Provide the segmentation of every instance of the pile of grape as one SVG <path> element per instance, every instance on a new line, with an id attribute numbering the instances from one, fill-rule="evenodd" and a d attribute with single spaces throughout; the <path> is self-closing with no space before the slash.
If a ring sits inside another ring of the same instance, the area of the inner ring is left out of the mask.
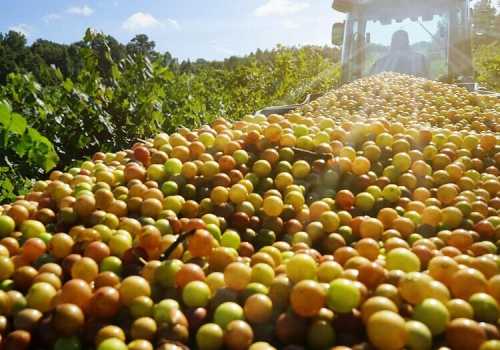
<path id="1" fill-rule="evenodd" d="M 418 124 L 429 127 L 442 128 L 448 131 L 481 132 L 489 131 L 494 132 L 500 132 L 500 117 L 498 111 L 500 103 L 496 96 L 482 96 L 470 93 L 466 90 L 457 86 L 403 75 L 386 73 L 356 81 L 341 88 L 330 92 L 320 99 L 304 107 L 303 112 L 312 117 L 324 115 L 330 116 L 334 115 L 346 118 L 350 121 L 360 121 L 365 123 L 382 118 L 387 121 L 401 123 L 406 126 L 414 126 Z"/>
<path id="2" fill-rule="evenodd" d="M 118 153 L 99 153 L 76 168 L 51 173 L 49 180 L 36 182 L 31 193 L 0 209 L 0 346 L 2 350 L 48 349 L 149 350 L 199 349 L 204 350 L 337 349 L 430 349 L 499 350 L 500 309 L 500 171 L 499 103 L 494 99 L 471 94 L 460 88 L 397 74 L 383 74 L 351 83 L 288 115 L 250 115 L 232 123 L 221 118 L 196 130 L 181 129 L 170 135 L 162 134 Z"/>

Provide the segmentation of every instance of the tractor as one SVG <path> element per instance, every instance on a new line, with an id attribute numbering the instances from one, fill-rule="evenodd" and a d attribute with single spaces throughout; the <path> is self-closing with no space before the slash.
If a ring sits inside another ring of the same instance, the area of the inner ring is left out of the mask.
<path id="1" fill-rule="evenodd" d="M 398 30 L 405 30 L 409 35 L 412 50 L 423 54 L 427 59 L 429 66 L 429 74 L 428 78 L 461 85 L 471 90 L 478 89 L 474 82 L 474 72 L 472 63 L 471 24 L 472 11 L 469 0 L 334 0 L 332 8 L 347 15 L 344 22 L 334 23 L 332 31 L 332 44 L 342 47 L 342 83 L 346 83 L 367 75 L 375 61 L 388 52 L 392 33 Z"/>
<path id="2" fill-rule="evenodd" d="M 428 69 L 426 78 L 459 85 L 477 93 L 499 95 L 484 90 L 474 82 L 474 71 L 472 61 L 472 46 L 471 42 L 472 24 L 472 9 L 469 0 L 334 0 L 332 6 L 334 10 L 345 14 L 345 21 L 332 24 L 332 44 L 341 48 L 341 85 L 372 74 L 372 68 L 376 61 L 389 54 L 393 32 L 404 30 L 408 34 L 411 50 L 426 58 Z M 258 112 L 265 114 L 276 113 L 284 113 L 302 105 L 302 104 L 288 106 L 268 107 Z M 305 104 L 320 96 L 307 96 Z"/>

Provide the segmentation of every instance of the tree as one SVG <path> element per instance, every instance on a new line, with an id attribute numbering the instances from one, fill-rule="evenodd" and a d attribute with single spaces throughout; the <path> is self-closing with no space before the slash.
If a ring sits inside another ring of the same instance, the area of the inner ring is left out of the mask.
<path id="1" fill-rule="evenodd" d="M 60 69 L 62 73 L 66 76 L 70 75 L 70 70 L 68 56 L 68 46 L 41 39 L 37 39 L 31 46 L 31 52 L 33 56 L 32 63 L 34 67 L 28 68 L 41 82 L 50 82 L 52 74 L 47 68 L 46 66 L 54 66 Z"/>
<path id="2" fill-rule="evenodd" d="M 81 41 L 72 44 L 68 46 L 68 70 L 69 77 L 73 79 L 77 77 L 78 73 L 83 69 L 84 65 L 83 59 L 81 55 L 81 48 L 84 47 L 84 43 Z"/>
<path id="3" fill-rule="evenodd" d="M 78 44 L 83 48 L 88 47 L 94 52 L 98 61 L 98 65 L 101 76 L 107 79 L 111 79 L 112 73 L 111 71 L 113 62 L 122 60 L 126 55 L 126 48 L 121 44 L 112 36 L 101 33 L 93 33 L 87 29 L 84 42 Z"/>
<path id="4" fill-rule="evenodd" d="M 491 43 L 497 40 L 496 36 L 500 30 L 500 16 L 496 14 L 496 9 L 493 4 L 491 0 L 482 0 L 474 5 L 473 22 L 473 26 L 474 42 L 476 46 Z"/>
<path id="5" fill-rule="evenodd" d="M 193 70 L 193 65 L 189 59 L 185 61 L 182 61 L 179 67 L 179 71 L 181 74 L 184 73 L 191 73 Z"/>
<path id="6" fill-rule="evenodd" d="M 54 65 L 58 67 L 63 73 L 67 73 L 67 46 L 49 41 L 48 40 L 38 39 L 31 45 L 31 49 L 32 53 L 38 55 L 49 65 Z"/>
<path id="7" fill-rule="evenodd" d="M 145 56 L 152 60 L 158 56 L 154 49 L 156 45 L 154 41 L 150 40 L 146 34 L 138 34 L 126 45 L 126 49 L 128 54 L 140 54 Z"/>
<path id="8" fill-rule="evenodd" d="M 159 56 L 159 62 L 166 67 L 167 67 L 173 71 L 177 71 L 178 69 L 179 63 L 177 58 L 173 57 L 171 53 L 167 51 L 162 55 L 161 53 Z"/>
<path id="9" fill-rule="evenodd" d="M 3 44 L 11 49 L 11 50 L 16 51 L 20 51 L 25 50 L 27 42 L 25 35 L 19 32 L 14 31 L 10 30 L 3 38 Z"/>
<path id="10" fill-rule="evenodd" d="M 5 35 L 0 34 L 0 83 L 5 83 L 9 73 L 19 71 L 23 68 L 30 57 L 29 51 L 25 44 L 27 44 L 26 37 L 21 33 L 14 31 L 10 31 Z"/>

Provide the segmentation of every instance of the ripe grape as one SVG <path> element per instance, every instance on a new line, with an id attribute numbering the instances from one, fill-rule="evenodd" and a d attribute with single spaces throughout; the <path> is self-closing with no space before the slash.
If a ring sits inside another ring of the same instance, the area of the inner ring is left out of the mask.
<path id="1" fill-rule="evenodd" d="M 258 293 L 250 296 L 246 299 L 244 307 L 245 318 L 254 323 L 264 323 L 270 320 L 272 316 L 272 309 L 273 305 L 271 299 L 267 295 Z"/>
<path id="2" fill-rule="evenodd" d="M 395 312 L 384 310 L 386 311 L 380 311 L 374 314 L 369 318 L 367 326 L 368 337 L 372 343 L 378 348 L 385 349 L 400 349 L 404 347 L 408 339 L 408 335 L 405 320 Z"/>
<path id="3" fill-rule="evenodd" d="M 291 306 L 295 313 L 304 317 L 311 317 L 317 315 L 317 314 L 323 306 L 325 302 L 325 292 L 322 286 L 317 282 L 310 280 L 303 280 L 294 285 L 291 291 L 290 298 Z"/>
<path id="4" fill-rule="evenodd" d="M 120 300 L 126 305 L 130 305 L 134 298 L 141 296 L 149 296 L 151 293 L 150 285 L 145 279 L 139 276 L 131 276 L 124 279 L 121 284 L 119 290 L 120 296 Z"/>
<path id="5" fill-rule="evenodd" d="M 290 258 L 286 264 L 286 272 L 288 277 L 291 281 L 295 283 L 305 279 L 314 279 L 316 275 L 317 269 L 317 265 L 313 258 L 305 254 L 298 254 Z"/>
<path id="6" fill-rule="evenodd" d="M 249 282 L 250 284 L 252 270 L 249 266 L 239 262 L 233 262 L 226 266 L 224 273 L 224 281 L 226 286 L 232 289 L 239 291 L 243 290 L 247 285 Z"/>

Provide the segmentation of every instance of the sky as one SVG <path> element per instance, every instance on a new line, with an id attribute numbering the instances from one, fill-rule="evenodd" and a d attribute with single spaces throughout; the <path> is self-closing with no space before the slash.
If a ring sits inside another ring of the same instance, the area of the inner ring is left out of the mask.
<path id="1" fill-rule="evenodd" d="M 75 42 L 81 39 L 86 28 L 91 27 L 111 35 L 124 43 L 128 42 L 135 34 L 144 33 L 156 42 L 157 48 L 160 52 L 169 51 L 173 56 L 183 59 L 220 59 L 235 55 L 242 55 L 254 52 L 257 48 L 270 49 L 278 44 L 291 45 L 304 45 L 308 44 L 327 45 L 330 41 L 332 24 L 342 19 L 343 15 L 332 10 L 330 0 L 152 0 L 2 0 L 2 9 L 0 15 L 0 32 L 15 30 L 25 33 L 30 43 L 39 38 L 65 43 Z"/>
<path id="2" fill-rule="evenodd" d="M 0 32 L 14 30 L 24 33 L 30 43 L 39 38 L 64 43 L 72 43 L 82 38 L 86 28 L 90 27 L 111 35 L 123 43 L 127 43 L 135 34 L 144 33 L 157 43 L 156 49 L 162 52 L 169 51 L 172 55 L 181 59 L 192 59 L 203 58 L 209 60 L 226 58 L 233 55 L 244 55 L 259 49 L 270 49 L 281 43 L 288 46 L 309 44 L 324 45 L 330 44 L 332 23 L 344 20 L 344 15 L 331 9 L 332 0 L 134 0 L 0 0 L 2 9 L 0 13 Z M 388 41 L 391 36 L 377 30 Z"/>

